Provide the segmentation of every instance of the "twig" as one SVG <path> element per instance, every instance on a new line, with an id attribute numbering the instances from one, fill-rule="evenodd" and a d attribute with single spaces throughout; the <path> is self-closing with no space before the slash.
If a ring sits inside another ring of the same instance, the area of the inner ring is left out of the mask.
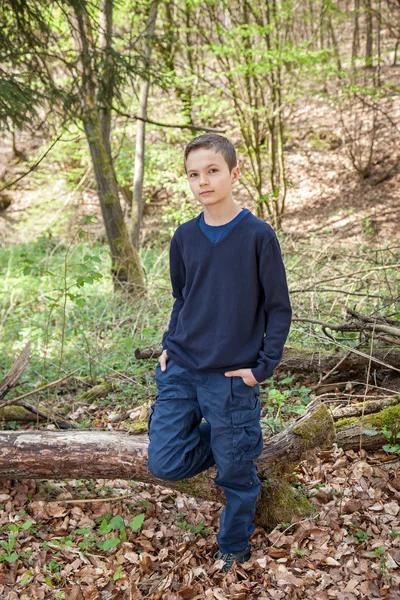
<path id="1" fill-rule="evenodd" d="M 368 331 L 375 330 L 379 332 L 386 333 L 400 337 L 400 328 L 399 328 L 374 321 L 369 322 L 364 318 L 361 325 L 354 323 L 353 324 L 349 323 L 335 324 L 322 321 L 323 320 L 316 319 L 302 318 L 296 317 L 291 320 L 297 322 L 307 322 L 320 325 L 324 328 L 328 328 L 335 331 L 362 331 L 366 330 Z"/>
<path id="2" fill-rule="evenodd" d="M 363 403 L 362 408 L 362 412 L 360 422 L 360 445 L 359 449 L 361 452 L 362 448 L 362 442 L 364 422 L 365 406 L 365 402 L 368 390 L 369 379 L 370 375 L 371 363 L 372 362 L 371 357 L 373 348 L 372 347 L 373 345 L 374 329 L 371 336 L 370 351 L 370 359 L 368 365 L 367 375 L 366 380 L 366 384 Z"/>
<path id="3" fill-rule="evenodd" d="M 300 524 L 305 522 L 314 520 L 322 514 L 321 511 L 320 512 L 311 516 L 291 524 L 283 530 L 281 534 L 269 548 L 273 548 L 285 533 L 292 528 Z M 269 535 L 271 535 L 272 534 L 274 530 L 273 529 Z"/>
<path id="4" fill-rule="evenodd" d="M 136 115 L 131 115 L 118 111 L 116 111 L 118 115 L 123 116 L 129 119 L 134 120 L 139 120 L 147 123 L 156 125 L 161 127 L 170 128 L 188 129 L 195 130 L 204 131 L 214 133 L 223 133 L 226 131 L 213 128 L 210 128 L 202 126 L 197 126 L 189 124 L 174 124 L 162 123 L 146 118 L 140 117 Z"/>
<path id="5" fill-rule="evenodd" d="M 66 421 L 64 416 L 56 411 L 51 411 L 55 415 L 46 413 L 42 411 L 38 408 L 34 407 L 27 403 L 23 401 L 19 401 L 17 405 L 24 408 L 28 411 L 39 417 L 48 421 L 50 420 L 61 429 L 74 429 L 76 428 L 73 424 Z M 61 418 L 57 420 L 57 416 Z"/>
<path id="6" fill-rule="evenodd" d="M 37 393 L 37 392 L 42 391 L 58 384 L 70 377 L 75 373 L 81 369 L 81 366 L 65 376 L 61 378 L 46 385 L 21 395 L 6 402 L 0 404 L 0 408 L 11 405 L 14 405 L 23 399 Z"/>
<path id="7" fill-rule="evenodd" d="M 332 369 L 321 378 L 319 384 L 318 382 L 317 386 L 313 386 L 312 390 L 313 389 L 315 389 L 317 387 L 331 375 L 350 355 L 350 352 L 347 352 Z"/>
<path id="8" fill-rule="evenodd" d="M 367 273 L 383 270 L 392 269 L 400 267 L 400 263 L 393 264 L 377 267 L 356 271 L 350 274 L 344 274 L 329 278 L 318 281 L 312 286 L 310 287 L 292 290 L 290 290 L 290 294 L 297 293 L 301 293 L 305 291 L 313 290 L 318 291 L 318 288 L 314 287 L 319 285 L 319 284 L 346 278 L 351 277 L 358 274 Z"/>
<path id="9" fill-rule="evenodd" d="M 353 384 L 354 385 L 361 385 L 366 386 L 366 382 L 356 381 L 345 381 L 343 382 L 337 382 L 334 384 L 336 387 L 340 387 L 345 386 L 349 383 Z M 398 394 L 398 391 L 383 387 L 374 385 L 369 383 L 369 387 L 384 391 L 389 392 L 393 394 Z M 326 384 L 322 384 L 318 387 L 324 387 L 328 386 L 333 385 L 332 383 L 328 383 Z M 318 395 L 319 399 L 322 395 Z"/>
<path id="10" fill-rule="evenodd" d="M 136 491 L 129 494 L 123 495 L 116 497 L 95 498 L 83 499 L 64 499 L 52 501 L 48 502 L 48 504 L 58 504 L 62 502 L 74 504 L 95 503 L 101 503 L 105 502 L 116 501 L 129 498 L 135 495 L 137 495 L 138 491 Z"/>
<path id="11" fill-rule="evenodd" d="M 30 173 L 37 168 L 37 167 L 46 157 L 50 152 L 55 145 L 60 139 L 64 133 L 63 131 L 56 139 L 39 159 L 25 172 L 22 175 L 0 188 L 0 192 L 4 191 L 4 190 L 9 188 L 19 181 L 25 177 Z"/>

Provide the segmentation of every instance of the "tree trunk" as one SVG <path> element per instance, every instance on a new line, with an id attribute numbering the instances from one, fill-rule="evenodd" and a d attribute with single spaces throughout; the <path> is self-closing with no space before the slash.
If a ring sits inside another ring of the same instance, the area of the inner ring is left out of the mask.
<path id="1" fill-rule="evenodd" d="M 108 149 L 103 140 L 99 119 L 95 111 L 87 115 L 84 121 L 84 125 L 92 159 L 100 204 L 111 254 L 112 268 L 112 273 L 115 289 L 120 289 L 136 297 L 142 295 L 145 289 L 139 255 L 130 240 L 123 214 L 119 198 L 117 183 L 112 163 L 109 156 Z"/>
<path id="2" fill-rule="evenodd" d="M 373 67 L 373 28 L 372 9 L 371 0 L 364 0 L 364 7 L 366 18 L 366 38 L 365 61 L 365 67 Z"/>
<path id="3" fill-rule="evenodd" d="M 139 239 L 142 222 L 143 210 L 143 200 L 142 196 L 143 188 L 144 167 L 145 153 L 145 119 L 147 119 L 147 103 L 150 84 L 150 80 L 147 76 L 142 83 L 140 92 L 138 116 L 141 118 L 137 121 L 134 171 L 133 186 L 132 209 L 131 219 L 132 223 L 131 227 L 132 233 L 132 242 L 135 247 L 139 249 Z M 152 0 L 147 27 L 146 43 L 143 56 L 146 69 L 149 69 L 152 46 L 152 40 L 154 33 L 156 19 L 159 0 Z"/>
<path id="4" fill-rule="evenodd" d="M 155 477 L 147 470 L 147 451 L 148 439 L 146 434 L 130 435 L 98 431 L 70 431 L 66 432 L 42 431 L 0 432 L 2 459 L 0 467 L 0 477 L 7 478 L 61 479 L 80 478 L 95 478 L 126 479 L 162 485 L 214 501 L 225 503 L 223 491 L 213 483 L 217 472 L 215 467 L 192 478 L 176 482 L 166 482 Z M 311 514 L 312 506 L 303 498 L 296 499 L 294 489 L 284 481 L 284 474 L 290 471 L 313 450 L 330 446 L 334 438 L 333 420 L 324 404 L 311 406 L 306 413 L 286 430 L 266 441 L 263 452 L 257 461 L 258 473 L 263 483 L 257 506 L 257 523 L 270 528 L 282 521 L 289 521 L 294 514 Z"/>
<path id="5" fill-rule="evenodd" d="M 79 75 L 77 83 L 80 89 L 81 112 L 80 117 L 83 123 L 90 151 L 107 238 L 110 249 L 112 265 L 112 275 L 115 289 L 121 289 L 136 297 L 144 293 L 144 281 L 139 257 L 136 250 L 132 245 L 129 237 L 120 202 L 116 177 L 112 161 L 110 137 L 111 133 L 111 114 L 114 91 L 114 71 L 111 42 L 112 36 L 112 20 L 113 0 L 101 0 L 100 7 L 99 56 L 94 40 L 92 23 L 83 3 L 72 4 L 69 13 L 69 21 L 71 34 L 78 57 Z M 93 57 L 98 57 L 98 65 Z"/>

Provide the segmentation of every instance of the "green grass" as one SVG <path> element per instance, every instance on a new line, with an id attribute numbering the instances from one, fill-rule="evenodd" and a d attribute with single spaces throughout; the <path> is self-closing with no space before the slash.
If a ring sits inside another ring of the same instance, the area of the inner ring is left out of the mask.
<path id="1" fill-rule="evenodd" d="M 168 280 L 168 255 L 167 251 L 145 250 L 140 255 L 146 275 L 148 288 L 146 298 L 138 302 L 128 302 L 121 295 L 113 293 L 108 252 L 104 246 L 88 241 L 76 243 L 72 248 L 68 260 L 67 279 L 62 278 L 67 245 L 47 238 L 39 238 L 37 242 L 0 249 L 0 368 L 3 373 L 8 370 L 28 340 L 32 343 L 32 357 L 23 375 L 25 392 L 78 368 L 80 378 L 90 377 L 94 382 L 105 376 L 123 377 L 124 381 L 123 392 L 128 399 L 146 397 L 152 384 L 152 371 L 155 361 L 138 361 L 134 355 L 135 348 L 160 344 L 162 332 L 167 324 L 172 303 Z M 84 256 L 98 256 L 101 262 L 94 264 L 102 278 L 80 288 L 76 286 Z M 62 361 L 60 366 L 61 345 L 64 317 L 64 295 L 63 288 L 65 281 L 71 294 L 79 295 L 79 306 L 75 299 L 67 298 L 65 309 L 64 343 Z M 28 256 L 31 272 L 24 276 L 23 270 L 27 263 L 23 255 Z M 13 393 L 21 393 L 20 388 Z"/>

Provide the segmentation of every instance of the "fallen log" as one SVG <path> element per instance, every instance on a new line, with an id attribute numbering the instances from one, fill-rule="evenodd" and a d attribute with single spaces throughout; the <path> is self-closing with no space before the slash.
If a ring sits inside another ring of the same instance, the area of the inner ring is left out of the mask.
<path id="1" fill-rule="evenodd" d="M 335 421 L 348 417 L 358 417 L 369 414 L 376 413 L 390 406 L 393 406 L 400 403 L 400 395 L 389 396 L 381 398 L 377 397 L 376 399 L 356 403 L 345 406 L 340 406 L 332 410 L 332 416 Z"/>
<path id="2" fill-rule="evenodd" d="M 368 347 L 364 350 L 358 348 L 346 353 L 338 353 L 324 350 L 316 351 L 312 349 L 291 347 L 285 347 L 281 363 L 277 366 L 277 371 L 290 371 L 296 373 L 321 373 L 330 371 L 336 367 L 337 371 L 344 372 L 357 372 L 367 367 L 371 359 L 374 368 L 383 369 L 392 367 L 395 371 L 400 370 L 400 348 L 374 349 L 371 355 Z M 135 350 L 135 357 L 138 359 L 144 359 L 157 358 L 161 355 L 162 347 L 151 347 L 149 348 L 139 348 Z"/>
<path id="3" fill-rule="evenodd" d="M 19 432 L 0 431 L 0 477 L 23 479 L 71 479 L 80 478 L 124 479 L 162 485 L 191 495 L 222 503 L 226 502 L 222 491 L 213 481 L 216 475 L 215 467 L 193 478 L 175 482 L 166 482 L 155 477 L 146 469 L 148 437 L 143 432 L 136 435 L 101 431 L 59 431 L 39 430 Z M 267 528 L 272 528 L 281 522 L 289 522 L 294 515 L 309 515 L 313 509 L 306 499 L 296 496 L 295 491 L 285 480 L 285 476 L 293 471 L 298 464 L 319 449 L 330 448 L 334 442 L 345 449 L 359 449 L 360 445 L 367 450 L 380 448 L 388 441 L 382 432 L 383 427 L 395 433 L 400 431 L 400 397 L 396 397 L 396 403 L 386 406 L 384 402 L 368 403 L 356 406 L 359 416 L 343 417 L 340 412 L 332 415 L 326 406 L 315 401 L 303 416 L 282 432 L 271 437 L 265 432 L 263 453 L 256 462 L 257 470 L 262 486 L 258 500 L 255 522 Z M 380 410 L 373 413 L 368 412 L 372 406 Z"/>
<path id="4" fill-rule="evenodd" d="M 389 441 L 383 433 L 384 427 L 386 431 L 391 432 L 392 442 L 397 443 L 396 437 L 400 430 L 400 398 L 397 398 L 397 403 L 388 406 L 377 412 L 360 414 L 357 416 L 346 417 L 340 418 L 335 421 L 336 433 L 336 443 L 345 450 L 354 449 L 377 450 Z"/>
<path id="5" fill-rule="evenodd" d="M 131 435 L 99 431 L 57 431 L 39 430 L 19 432 L 0 432 L 0 446 L 1 450 L 0 477 L 5 478 L 53 479 L 98 478 L 125 479 L 162 485 L 196 496 L 223 503 L 225 500 L 223 490 L 213 483 L 216 473 L 215 467 L 193 478 L 175 482 L 166 482 L 155 477 L 146 469 L 148 439 L 146 434 Z M 281 521 L 290 521 L 294 514 L 310 514 L 314 508 L 303 498 L 296 498 L 294 488 L 285 482 L 285 473 L 292 472 L 297 464 L 318 448 L 331 447 L 334 437 L 333 421 L 328 410 L 323 403 L 311 405 L 303 416 L 282 432 L 266 440 L 263 452 L 257 461 L 257 467 L 262 486 L 257 506 L 256 523 L 271 528 Z"/>

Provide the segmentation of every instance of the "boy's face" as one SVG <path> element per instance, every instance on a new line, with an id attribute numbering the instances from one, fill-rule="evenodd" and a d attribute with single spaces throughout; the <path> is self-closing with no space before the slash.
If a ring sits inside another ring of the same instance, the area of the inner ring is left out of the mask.
<path id="1" fill-rule="evenodd" d="M 191 190 L 197 200 L 204 206 L 214 206 L 232 200 L 232 185 L 239 179 L 240 173 L 240 168 L 236 167 L 230 172 L 224 157 L 213 149 L 200 148 L 189 153 L 186 162 L 186 166 L 187 176 Z"/>

